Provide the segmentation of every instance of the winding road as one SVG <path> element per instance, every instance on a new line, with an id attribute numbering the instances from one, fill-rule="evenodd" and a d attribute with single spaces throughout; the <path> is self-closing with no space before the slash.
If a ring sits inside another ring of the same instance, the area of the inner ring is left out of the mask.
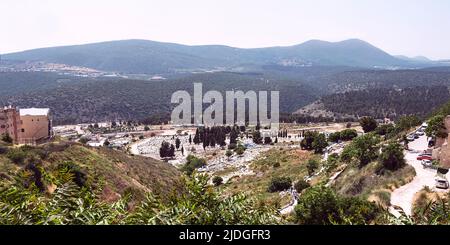
<path id="1" fill-rule="evenodd" d="M 446 191 L 435 188 L 435 180 L 436 170 L 428 168 L 423 168 L 420 161 L 416 159 L 420 152 L 422 152 L 428 148 L 428 142 L 426 136 L 422 136 L 414 141 L 409 143 L 409 151 L 405 151 L 405 159 L 409 165 L 415 168 L 416 175 L 413 180 L 409 183 L 393 191 L 391 195 L 391 203 L 390 212 L 398 218 L 401 214 L 392 206 L 397 206 L 402 208 L 406 215 L 411 215 L 412 211 L 412 205 L 415 194 L 427 186 L 434 191 Z"/>

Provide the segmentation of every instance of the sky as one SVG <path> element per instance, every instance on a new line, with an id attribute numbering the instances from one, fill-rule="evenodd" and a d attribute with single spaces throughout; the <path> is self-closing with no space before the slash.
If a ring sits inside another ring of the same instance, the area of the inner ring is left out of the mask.
<path id="1" fill-rule="evenodd" d="M 0 0 L 0 53 L 7 53 L 35 48 L 129 39 L 143 39 L 192 45 L 213 44 L 220 44 L 244 48 L 294 45 L 313 39 L 337 41 L 353 38 L 365 40 L 391 54 L 413 56 L 423 55 L 433 59 L 450 59 L 450 0 L 444 0 L 213 0 L 20 0 Z"/>

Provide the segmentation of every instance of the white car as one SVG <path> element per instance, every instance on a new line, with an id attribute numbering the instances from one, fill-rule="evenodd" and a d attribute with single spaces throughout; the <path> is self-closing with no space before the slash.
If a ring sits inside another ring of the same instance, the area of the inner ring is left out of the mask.
<path id="1" fill-rule="evenodd" d="M 435 182 L 436 188 L 444 189 L 448 189 L 449 187 L 449 183 L 447 179 L 443 177 L 438 176 L 438 177 L 435 178 Z"/>
<path id="2" fill-rule="evenodd" d="M 416 134 L 420 136 L 423 136 L 424 134 L 424 132 L 422 131 L 417 131 Z"/>
<path id="3" fill-rule="evenodd" d="M 421 163 L 424 168 L 431 167 L 433 164 L 431 160 L 422 160 Z"/>
<path id="4" fill-rule="evenodd" d="M 408 135 L 407 138 L 408 141 L 414 141 L 415 139 L 414 135 Z"/>

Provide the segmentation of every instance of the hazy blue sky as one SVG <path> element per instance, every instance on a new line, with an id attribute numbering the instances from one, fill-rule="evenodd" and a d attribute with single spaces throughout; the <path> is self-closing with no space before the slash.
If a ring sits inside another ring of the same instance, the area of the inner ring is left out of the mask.
<path id="1" fill-rule="evenodd" d="M 359 38 L 367 41 L 392 54 L 402 54 L 410 56 L 423 55 L 436 59 L 441 58 L 450 58 L 450 0 L 444 0 L 270 0 L 77 0 L 0 0 L 0 53 L 4 53 L 34 48 L 52 46 L 134 38 L 190 44 L 222 44 L 239 47 L 256 47 L 294 45 L 312 39 L 335 41 L 351 38 Z"/>

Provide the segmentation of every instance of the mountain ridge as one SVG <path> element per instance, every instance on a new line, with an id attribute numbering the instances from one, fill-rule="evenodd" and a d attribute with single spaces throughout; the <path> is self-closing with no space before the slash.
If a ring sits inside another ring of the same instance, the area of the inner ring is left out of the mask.
<path id="1" fill-rule="evenodd" d="M 374 68 L 407 67 L 428 66 L 428 62 L 416 62 L 412 60 L 406 60 L 397 58 L 376 47 L 369 43 L 359 39 L 350 39 L 337 42 L 330 42 L 318 40 L 311 40 L 300 44 L 289 46 L 280 46 L 260 48 L 239 48 L 223 45 L 188 45 L 162 42 L 139 39 L 131 39 L 127 40 L 110 41 L 86 44 L 52 47 L 36 49 L 1 55 L 5 60 L 42 61 L 50 63 L 58 63 L 91 68 L 99 70 L 127 73 L 160 74 L 201 69 L 213 69 L 217 68 L 228 69 L 240 68 L 250 65 L 260 65 L 277 64 L 285 66 L 344 66 Z"/>

